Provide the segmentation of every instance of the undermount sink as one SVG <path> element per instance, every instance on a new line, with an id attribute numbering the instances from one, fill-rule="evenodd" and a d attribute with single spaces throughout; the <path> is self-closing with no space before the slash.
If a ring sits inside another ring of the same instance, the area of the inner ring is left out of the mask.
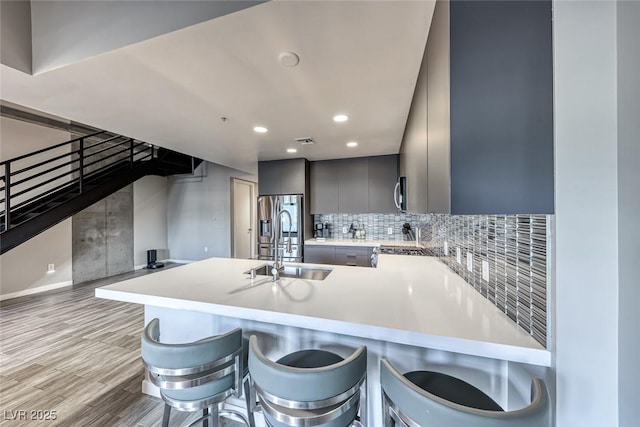
<path id="1" fill-rule="evenodd" d="M 296 266 L 289 266 L 285 265 L 283 270 L 280 271 L 279 275 L 280 277 L 295 278 L 314 280 L 324 280 L 333 270 L 329 268 L 316 268 Z M 273 265 L 266 264 L 259 267 L 255 268 L 255 274 L 263 276 L 272 276 L 271 270 Z M 245 272 L 245 274 L 251 274 L 251 270 Z"/>

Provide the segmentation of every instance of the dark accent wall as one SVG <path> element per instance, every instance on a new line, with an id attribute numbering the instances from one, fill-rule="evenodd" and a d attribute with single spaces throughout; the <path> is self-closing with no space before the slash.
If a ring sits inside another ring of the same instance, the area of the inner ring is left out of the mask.
<path id="1" fill-rule="evenodd" d="M 554 213 L 553 148 L 553 85 L 551 1 L 451 1 L 450 5 L 451 149 L 451 214 L 527 214 Z"/>

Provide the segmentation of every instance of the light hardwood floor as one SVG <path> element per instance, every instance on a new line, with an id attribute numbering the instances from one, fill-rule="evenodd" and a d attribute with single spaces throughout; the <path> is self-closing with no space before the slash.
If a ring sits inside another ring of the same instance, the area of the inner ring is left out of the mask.
<path id="1" fill-rule="evenodd" d="M 164 403 L 159 399 L 142 394 L 140 390 L 143 377 L 143 368 L 140 357 L 140 337 L 143 327 L 143 306 L 94 298 L 94 288 L 152 271 L 140 270 L 135 272 L 95 281 L 71 288 L 0 302 L 0 425 L 12 426 L 160 426 Z M 189 414 L 172 411 L 171 425 L 179 425 Z M 47 421 L 32 419 L 48 415 L 46 411 L 55 411 L 56 419 Z"/>

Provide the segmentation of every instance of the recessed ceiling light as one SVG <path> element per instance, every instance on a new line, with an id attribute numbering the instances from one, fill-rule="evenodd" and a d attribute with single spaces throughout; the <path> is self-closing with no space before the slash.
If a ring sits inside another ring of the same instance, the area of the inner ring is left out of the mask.
<path id="1" fill-rule="evenodd" d="M 352 141 L 346 144 L 347 147 L 351 147 L 352 148 L 358 146 L 358 142 Z"/>
<path id="2" fill-rule="evenodd" d="M 334 116 L 333 119 L 336 122 L 346 122 L 349 118 L 349 116 L 345 114 L 338 114 Z"/>
<path id="3" fill-rule="evenodd" d="M 257 133 L 265 133 L 269 130 L 265 127 L 261 126 L 256 126 L 252 129 Z"/>
<path id="4" fill-rule="evenodd" d="M 297 153 L 297 149 L 293 148 L 289 148 L 285 151 L 287 151 L 287 153 Z"/>
<path id="5" fill-rule="evenodd" d="M 294 67 L 298 65 L 300 61 L 299 57 L 296 53 L 288 51 L 284 51 L 279 54 L 278 59 L 281 65 L 285 66 L 286 67 Z"/>

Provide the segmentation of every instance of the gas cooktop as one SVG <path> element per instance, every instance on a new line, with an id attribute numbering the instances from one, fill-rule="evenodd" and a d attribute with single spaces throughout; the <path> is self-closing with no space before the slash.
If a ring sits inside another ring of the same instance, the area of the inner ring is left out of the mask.
<path id="1" fill-rule="evenodd" d="M 413 256 L 433 256 L 435 255 L 431 249 L 418 247 L 414 246 L 380 246 L 380 254 L 410 255 Z"/>

